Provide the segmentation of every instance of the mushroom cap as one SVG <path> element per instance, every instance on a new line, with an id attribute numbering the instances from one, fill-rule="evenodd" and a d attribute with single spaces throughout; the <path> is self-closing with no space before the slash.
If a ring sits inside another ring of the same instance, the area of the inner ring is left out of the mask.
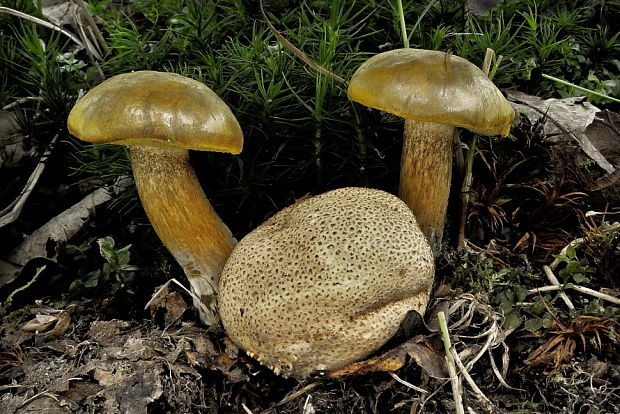
<path id="1" fill-rule="evenodd" d="M 139 71 L 115 76 L 99 84 L 78 101 L 71 111 L 68 118 L 68 129 L 71 134 L 83 140 L 95 143 L 109 143 L 138 146 L 149 146 L 223 152 L 237 154 L 241 152 L 243 144 L 243 136 L 240 126 L 228 106 L 210 89 L 204 84 L 177 74 L 151 71 Z"/>
<path id="2" fill-rule="evenodd" d="M 221 319 L 230 338 L 250 355 L 276 372 L 302 379 L 315 370 L 333 370 L 363 358 L 383 345 L 396 331 L 408 311 L 413 310 L 424 313 L 433 281 L 434 262 L 430 247 L 420 230 L 410 209 L 397 197 L 382 191 L 363 188 L 343 188 L 302 200 L 280 211 L 242 239 L 234 249 L 221 274 L 219 299 Z"/>
<path id="3" fill-rule="evenodd" d="M 514 110 L 499 90 L 478 67 L 463 58 L 437 51 L 414 49 L 397 49 L 375 55 L 360 66 L 351 79 L 348 90 L 349 99 L 371 107 L 409 119 L 446 124 L 462 127 L 486 135 L 507 135 L 515 115 Z"/>

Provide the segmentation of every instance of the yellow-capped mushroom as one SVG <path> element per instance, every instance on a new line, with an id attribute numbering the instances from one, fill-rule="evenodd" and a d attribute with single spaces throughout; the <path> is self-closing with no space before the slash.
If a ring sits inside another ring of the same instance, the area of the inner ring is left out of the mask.
<path id="1" fill-rule="evenodd" d="M 217 322 L 216 299 L 219 274 L 236 242 L 228 228 L 213 209 L 202 189 L 190 163 L 188 150 L 216 151 L 238 154 L 243 147 L 243 135 L 238 122 L 226 104 L 204 84 L 177 74 L 148 71 L 141 71 L 114 76 L 95 87 L 76 103 L 68 118 L 68 130 L 76 137 L 88 142 L 119 144 L 129 146 L 134 178 L 142 204 L 158 236 L 183 268 L 194 291 L 208 310 L 200 313 L 201 319 L 208 325 Z"/>
<path id="2" fill-rule="evenodd" d="M 442 237 L 450 185 L 454 127 L 462 127 L 486 135 L 507 135 L 515 115 L 513 109 L 499 90 L 480 69 L 465 59 L 438 51 L 411 49 L 397 49 L 373 56 L 360 66 L 351 79 L 348 90 L 349 99 L 374 108 L 405 118 L 404 134 L 399 191 L 399 195 L 412 210 L 423 232 L 429 240 L 433 249 L 437 249 Z"/>

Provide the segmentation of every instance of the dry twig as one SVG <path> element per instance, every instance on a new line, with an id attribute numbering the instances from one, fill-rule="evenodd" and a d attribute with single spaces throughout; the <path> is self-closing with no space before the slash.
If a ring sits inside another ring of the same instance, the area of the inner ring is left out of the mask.
<path id="1" fill-rule="evenodd" d="M 0 7 L 0 12 L 12 15 L 35 23 L 45 27 L 59 32 L 68 37 L 81 48 L 84 48 L 84 45 L 80 39 L 79 39 L 71 33 L 54 24 L 38 18 L 16 10 L 12 9 L 8 7 Z"/>
<path id="2" fill-rule="evenodd" d="M 543 269 L 549 281 L 555 286 L 560 286 L 560 283 L 554 274 L 550 267 L 545 265 Z M 563 292 L 560 292 L 560 296 L 570 310 L 576 309 L 575 308 L 572 302 L 565 292 L 561 291 Z"/>
<path id="3" fill-rule="evenodd" d="M 456 371 L 455 362 L 452 352 L 452 346 L 450 340 L 446 319 L 444 312 L 438 312 L 438 318 L 439 324 L 445 349 L 445 356 L 450 378 L 455 406 L 457 414 L 464 414 L 464 409 L 462 399 L 462 388 Z"/>
<path id="4" fill-rule="evenodd" d="M 30 176 L 24 188 L 20 194 L 10 205 L 0 212 L 0 228 L 1 228 L 13 222 L 18 218 L 25 204 L 41 176 L 47 164 L 48 159 L 51 155 L 54 145 L 58 138 L 58 134 L 56 134 L 41 157 L 36 167 Z"/>
<path id="5" fill-rule="evenodd" d="M 589 288 L 578 285 L 572 284 L 561 286 L 547 286 L 528 290 L 528 295 L 540 293 L 547 292 L 555 291 L 563 289 L 572 289 L 581 293 L 588 295 L 607 301 L 616 305 L 620 305 L 620 298 L 615 297 L 610 295 L 599 292 Z"/>

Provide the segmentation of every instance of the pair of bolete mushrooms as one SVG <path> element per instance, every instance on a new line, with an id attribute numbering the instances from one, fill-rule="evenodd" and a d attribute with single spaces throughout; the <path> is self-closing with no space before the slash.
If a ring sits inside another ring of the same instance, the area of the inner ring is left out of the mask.
<path id="1" fill-rule="evenodd" d="M 243 144 L 242 130 L 227 105 L 204 84 L 175 74 L 146 71 L 118 75 L 100 84 L 78 101 L 68 117 L 68 129 L 74 136 L 90 142 L 128 145 L 139 197 L 156 232 L 184 270 L 202 305 L 201 320 L 211 326 L 220 318 L 230 338 L 247 353 L 276 372 L 302 379 L 315 370 L 334 370 L 369 355 L 391 338 L 410 309 L 424 314 L 434 279 L 434 250 L 442 238 L 450 183 L 453 133 L 455 125 L 488 135 L 508 133 L 514 112 L 501 93 L 478 67 L 459 57 L 436 51 L 401 49 L 378 54 L 362 64 L 349 83 L 348 96 L 352 100 L 405 118 L 399 194 L 403 201 L 378 189 L 342 188 L 300 201 L 280 211 L 237 243 L 207 199 L 190 164 L 188 150 L 215 151 L 239 154 Z"/>

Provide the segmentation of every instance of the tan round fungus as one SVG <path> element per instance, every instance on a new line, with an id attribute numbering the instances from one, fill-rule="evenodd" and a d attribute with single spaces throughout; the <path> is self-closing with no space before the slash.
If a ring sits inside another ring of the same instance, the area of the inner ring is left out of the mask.
<path id="1" fill-rule="evenodd" d="M 245 237 L 234 249 L 222 272 L 220 280 L 220 312 L 223 324 L 230 338 L 250 355 L 276 372 L 302 379 L 315 370 L 332 370 L 363 358 L 383 345 L 396 331 L 407 312 L 412 309 L 424 314 L 433 280 L 434 270 L 433 255 L 410 210 L 400 199 L 383 191 L 361 188 L 343 188 L 305 199 L 279 212 Z"/>

